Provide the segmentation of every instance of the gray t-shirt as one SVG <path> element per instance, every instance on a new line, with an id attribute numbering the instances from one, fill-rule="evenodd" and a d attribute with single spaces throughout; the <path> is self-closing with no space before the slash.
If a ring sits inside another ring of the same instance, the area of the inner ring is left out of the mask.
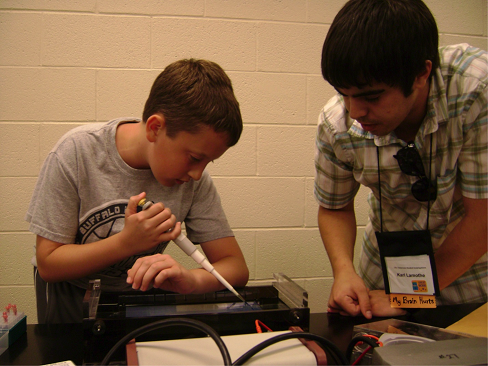
<path id="1" fill-rule="evenodd" d="M 204 172 L 200 180 L 169 187 L 162 186 L 154 177 L 150 169 L 133 169 L 123 161 L 116 148 L 115 137 L 117 126 L 121 123 L 140 122 L 134 118 L 122 118 L 105 123 L 88 124 L 71 130 L 60 139 L 46 159 L 42 168 L 25 218 L 30 224 L 29 230 L 35 234 L 56 242 L 67 244 L 71 243 L 82 244 L 98 241 L 121 231 L 124 226 L 124 214 L 129 198 L 144 191 L 150 201 L 163 202 L 165 206 L 170 208 L 178 221 L 184 222 L 189 239 L 196 243 L 201 243 L 233 235 L 222 208 L 220 198 L 208 173 Z M 90 279 L 101 278 L 104 290 L 117 291 L 128 288 L 126 281 L 126 273 L 138 257 L 162 252 L 168 243 L 164 242 L 152 250 L 130 257 L 95 274 L 68 282 L 85 289 Z"/>

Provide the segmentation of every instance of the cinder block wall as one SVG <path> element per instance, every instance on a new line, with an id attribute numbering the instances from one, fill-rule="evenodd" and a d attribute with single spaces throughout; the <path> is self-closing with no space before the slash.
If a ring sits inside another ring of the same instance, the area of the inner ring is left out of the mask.
<path id="1" fill-rule="evenodd" d="M 320 75 L 320 59 L 322 44 L 331 22 L 344 0 L 261 0 L 257 1 L 191 0 L 167 1 L 73 0 L 0 0 L 0 307 L 12 302 L 28 314 L 28 323 L 37 323 L 31 260 L 35 240 L 23 218 L 41 165 L 49 151 L 61 135 L 75 126 L 125 116 L 141 116 L 143 106 L 153 80 L 166 65 L 178 59 L 192 57 L 210 59 L 220 64 L 230 75 L 242 110 L 245 126 L 242 140 L 209 168 L 220 191 L 229 220 L 241 245 L 251 272 L 251 284 L 269 283 L 274 272 L 283 272 L 309 291 L 311 312 L 325 311 L 332 280 L 330 266 L 317 229 L 316 219 L 317 205 L 313 197 L 313 160 L 315 127 L 319 110 L 334 93 Z M 440 30 L 442 44 L 466 42 L 487 49 L 487 0 L 428 0 L 427 4 L 435 14 Z M 366 192 L 362 191 L 357 201 L 358 233 L 359 238 L 367 218 Z M 171 246 L 170 253 L 191 265 L 175 246 Z"/>

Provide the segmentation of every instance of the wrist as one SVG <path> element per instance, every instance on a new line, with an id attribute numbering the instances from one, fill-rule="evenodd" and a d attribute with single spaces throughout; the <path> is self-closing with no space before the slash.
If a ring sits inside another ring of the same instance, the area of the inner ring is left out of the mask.
<path id="1" fill-rule="evenodd" d="M 113 250 L 119 253 L 120 253 L 121 258 L 127 258 L 135 254 L 136 254 L 131 247 L 131 245 L 129 245 L 130 241 L 127 236 L 127 234 L 126 236 L 123 229 L 122 231 L 108 238 L 113 240 Z"/>
<path id="2" fill-rule="evenodd" d="M 348 262 L 343 262 L 340 264 L 336 264 L 333 268 L 333 274 L 334 278 L 345 276 L 357 275 L 356 271 L 352 262 L 352 261 Z"/>

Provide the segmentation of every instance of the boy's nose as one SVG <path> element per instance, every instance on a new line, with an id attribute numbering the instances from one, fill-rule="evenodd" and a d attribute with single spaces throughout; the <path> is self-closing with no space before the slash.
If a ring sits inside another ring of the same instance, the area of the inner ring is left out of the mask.
<path id="1" fill-rule="evenodd" d="M 189 171 L 188 174 L 194 181 L 198 181 L 201 177 L 205 168 L 205 166 L 201 167 L 197 167 Z"/>

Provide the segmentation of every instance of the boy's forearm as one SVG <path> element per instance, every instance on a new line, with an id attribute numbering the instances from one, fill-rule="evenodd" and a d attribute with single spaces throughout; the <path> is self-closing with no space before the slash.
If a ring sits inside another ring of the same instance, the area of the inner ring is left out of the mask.
<path id="1" fill-rule="evenodd" d="M 81 245 L 75 244 L 59 244 L 39 236 L 37 237 L 36 252 L 37 264 L 41 277 L 47 282 L 56 282 L 80 278 L 96 272 L 127 258 L 130 255 L 123 250 L 124 246 L 120 245 L 120 235 L 116 234 L 100 241 Z"/>
<path id="2" fill-rule="evenodd" d="M 226 257 L 212 264 L 216 271 L 230 284 L 234 287 L 243 287 L 247 284 L 249 277 L 249 270 L 243 258 L 234 257 L 230 256 L 231 257 Z M 197 279 L 196 293 L 204 293 L 217 291 L 225 289 L 224 285 L 220 283 L 214 275 L 202 268 L 192 270 Z"/>
<path id="3" fill-rule="evenodd" d="M 233 286 L 240 287 L 245 286 L 249 278 L 249 271 L 243 254 L 234 236 L 230 236 L 207 242 L 201 244 L 201 249 L 209 261 L 223 278 Z M 198 285 L 203 287 L 197 290 L 201 293 L 219 290 L 225 287 L 211 274 L 207 272 L 202 274 L 203 281 Z"/>

